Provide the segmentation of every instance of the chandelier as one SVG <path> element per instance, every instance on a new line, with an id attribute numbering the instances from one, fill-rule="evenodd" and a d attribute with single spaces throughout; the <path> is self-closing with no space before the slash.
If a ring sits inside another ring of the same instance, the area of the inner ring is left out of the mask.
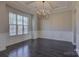
<path id="1" fill-rule="evenodd" d="M 41 17 L 45 17 L 52 13 L 52 7 L 49 2 L 46 1 L 43 1 L 39 4 L 39 6 L 38 5 L 36 10 L 37 15 Z M 41 6 L 39 7 L 39 6 Z"/>

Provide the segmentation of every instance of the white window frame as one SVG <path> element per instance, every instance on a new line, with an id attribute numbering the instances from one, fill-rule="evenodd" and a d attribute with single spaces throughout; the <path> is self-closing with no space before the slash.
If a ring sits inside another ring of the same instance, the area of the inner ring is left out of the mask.
<path id="1" fill-rule="evenodd" d="M 9 35 L 11 36 L 24 35 L 28 34 L 29 33 L 28 28 L 29 30 L 29 18 L 28 16 L 21 15 L 13 12 L 9 12 L 9 15 L 11 13 L 16 14 L 16 24 L 10 24 L 9 22 Z M 16 25 L 16 34 L 15 35 L 11 35 L 10 30 L 10 25 Z M 22 16 L 22 24 L 19 24 L 18 23 L 17 19 L 18 21 L 17 16 L 18 15 Z M 23 27 L 22 30 L 22 34 L 18 34 L 18 26 L 20 26 L 21 25 Z M 27 18 L 28 24 L 26 25 L 24 25 L 24 20 L 23 19 L 24 17 L 28 18 L 28 20 Z M 27 32 L 25 34 L 24 31 L 24 26 L 28 27 L 27 28 Z M 10 23 L 10 19 L 9 17 L 9 21 Z M 10 18 L 10 15 L 9 16 Z"/>

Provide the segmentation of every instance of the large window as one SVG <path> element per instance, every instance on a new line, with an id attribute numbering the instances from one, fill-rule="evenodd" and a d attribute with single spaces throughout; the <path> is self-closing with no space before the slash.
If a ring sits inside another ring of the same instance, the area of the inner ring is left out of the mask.
<path id="1" fill-rule="evenodd" d="M 29 25 L 28 21 L 28 17 L 17 14 L 10 12 L 9 13 L 9 32 L 10 36 L 18 35 L 27 34 L 28 32 L 28 23 Z"/>

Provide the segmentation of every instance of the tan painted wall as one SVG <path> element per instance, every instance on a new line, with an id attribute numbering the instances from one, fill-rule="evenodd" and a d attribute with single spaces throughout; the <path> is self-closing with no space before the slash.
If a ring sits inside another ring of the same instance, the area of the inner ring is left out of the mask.
<path id="1" fill-rule="evenodd" d="M 40 31 L 39 31 L 41 39 L 42 38 L 46 38 L 59 40 L 72 42 L 73 37 L 72 26 L 72 11 L 70 10 L 68 11 L 67 11 L 55 13 L 51 15 L 49 15 L 51 16 L 45 19 L 41 19 L 40 22 Z"/>
<path id="2" fill-rule="evenodd" d="M 42 20 L 41 20 L 40 24 L 41 22 L 41 29 L 44 30 L 48 30 L 46 31 L 52 30 L 65 31 L 72 31 L 72 11 L 66 11 L 68 12 L 56 13 L 52 15 L 50 15 L 50 17 L 46 19 Z"/>
<path id="3" fill-rule="evenodd" d="M 8 32 L 8 26 L 7 28 L 8 24 L 8 20 L 7 22 L 6 17 L 7 13 L 6 10 L 7 12 L 6 7 L 4 2 L 1 2 L 0 5 L 0 33 L 3 33 Z M 7 26 L 6 27 L 6 25 L 7 25 Z"/>

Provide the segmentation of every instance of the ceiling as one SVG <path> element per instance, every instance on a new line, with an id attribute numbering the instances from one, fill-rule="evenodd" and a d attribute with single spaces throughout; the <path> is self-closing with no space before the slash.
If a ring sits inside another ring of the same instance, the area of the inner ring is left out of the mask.
<path id="1" fill-rule="evenodd" d="M 52 8 L 52 9 L 63 8 L 68 8 L 72 7 L 72 1 L 47 1 L 45 2 L 49 3 Z M 25 6 L 26 6 L 33 11 L 38 7 L 40 10 L 41 8 L 41 2 L 43 1 L 19 1 L 19 3 Z M 46 8 L 51 9 L 49 7 Z"/>
<path id="2" fill-rule="evenodd" d="M 72 7 L 72 1 L 44 1 L 48 3 L 49 3 L 52 8 L 52 10 L 59 9 L 63 10 L 64 9 L 62 8 L 67 9 Z M 35 10 L 36 8 L 41 9 L 41 2 L 43 1 L 15 1 L 16 3 L 25 7 L 26 8 L 27 8 L 33 12 L 37 12 Z M 50 7 L 46 7 L 49 9 L 50 9 Z"/>
<path id="3" fill-rule="evenodd" d="M 71 6 L 72 5 L 72 1 L 45 1 L 47 2 L 54 8 L 67 7 Z M 37 4 L 41 3 L 41 1 L 17 1 L 20 3 L 27 6 L 32 7 L 30 8 L 37 6 Z"/>

